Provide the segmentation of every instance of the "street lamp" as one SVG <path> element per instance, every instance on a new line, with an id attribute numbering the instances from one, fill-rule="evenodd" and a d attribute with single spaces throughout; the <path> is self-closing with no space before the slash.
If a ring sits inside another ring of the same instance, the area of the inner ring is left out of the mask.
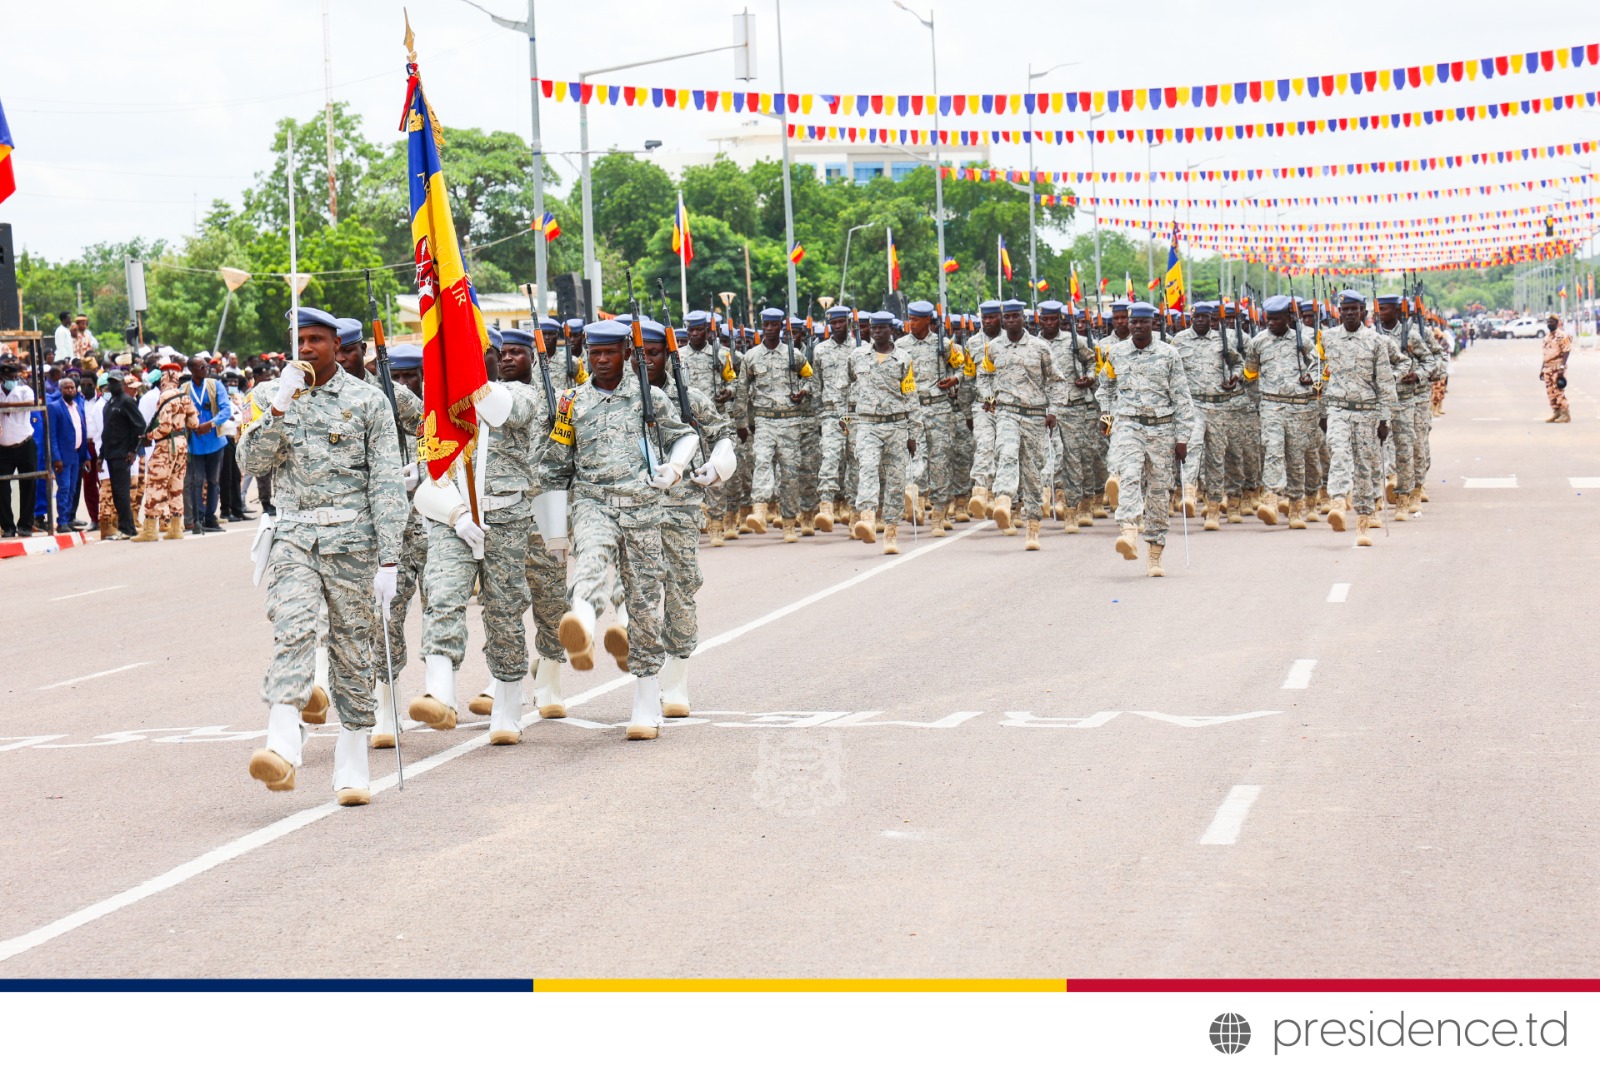
<path id="1" fill-rule="evenodd" d="M 1035 311 L 1037 310 L 1037 295 L 1036 214 L 1036 185 L 1034 155 L 1034 108 L 1028 108 L 1029 115 L 1028 138 L 1029 196 L 1029 266 L 1031 278 L 1030 290 L 1030 300 Z M 1027 92 L 1031 94 L 1033 82 L 1059 69 L 1080 64 L 1075 61 L 1059 63 L 1040 72 L 1034 72 L 1029 62 Z"/>
<path id="2" fill-rule="evenodd" d="M 1223 157 L 1208 157 L 1198 161 L 1185 161 L 1184 189 L 1186 194 L 1186 224 L 1187 236 L 1191 245 L 1193 240 L 1192 215 L 1192 205 L 1193 193 L 1191 185 L 1192 174 L 1195 168 L 1206 163 L 1215 161 Z M 1192 265 L 1187 245 L 1186 245 L 1183 261 L 1185 284 L 1190 290 L 1194 290 L 1194 279 L 1192 273 Z M 1220 287 L 1220 270 L 1219 266 L 1219 289 Z"/>
<path id="3" fill-rule="evenodd" d="M 535 0 L 528 0 L 527 21 L 519 22 L 496 15 L 472 0 L 462 0 L 488 15 L 498 25 L 527 35 L 529 60 L 531 108 L 531 148 L 533 167 L 533 220 L 543 234 L 544 205 L 543 156 L 539 106 L 540 86 L 538 76 L 535 25 Z M 547 292 L 547 241 L 540 239 L 535 242 L 535 284 L 541 308 Z"/>
<path id="4" fill-rule="evenodd" d="M 846 243 L 844 251 L 844 256 L 838 302 L 844 303 L 846 280 L 847 276 L 850 244 L 853 234 L 861 229 L 870 228 L 868 223 L 848 228 Z"/>
<path id="5" fill-rule="evenodd" d="M 942 191 L 942 167 L 939 159 L 940 147 L 939 100 L 937 82 L 937 59 L 936 36 L 932 8 L 926 20 L 900 0 L 894 0 L 895 6 L 910 14 L 930 31 L 930 52 L 932 60 L 932 81 L 934 104 L 933 112 L 934 126 L 934 161 L 936 196 L 937 266 L 936 273 L 940 309 L 947 309 L 946 292 L 946 277 L 943 267 L 945 260 L 945 216 Z"/>
<path id="6" fill-rule="evenodd" d="M 1099 210 L 1097 172 L 1095 168 L 1094 147 L 1095 142 L 1094 123 L 1098 118 L 1104 117 L 1107 112 L 1098 112 L 1088 117 L 1089 131 L 1091 190 L 1091 197 L 1094 203 L 1093 218 L 1094 258 L 1096 282 L 1095 299 L 1096 319 L 1102 314 L 1102 299 L 1103 285 L 1101 271 L 1101 248 L 1098 215 Z"/>

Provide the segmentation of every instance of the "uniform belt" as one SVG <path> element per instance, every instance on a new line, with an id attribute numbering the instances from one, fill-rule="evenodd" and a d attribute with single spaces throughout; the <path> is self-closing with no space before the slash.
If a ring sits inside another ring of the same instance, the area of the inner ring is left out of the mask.
<path id="1" fill-rule="evenodd" d="M 1272 394 L 1262 393 L 1260 399 L 1279 403 L 1299 405 L 1311 404 L 1317 402 L 1317 398 L 1314 394 L 1308 395 Z"/>
<path id="2" fill-rule="evenodd" d="M 1157 415 L 1145 415 L 1134 414 L 1117 416 L 1119 420 L 1124 419 L 1146 426 L 1157 426 L 1169 424 L 1175 421 L 1175 414 Z"/>
<path id="3" fill-rule="evenodd" d="M 919 395 L 920 402 L 925 406 L 932 405 L 938 403 L 950 403 L 953 399 L 952 394 L 941 392 L 936 393 L 923 393 Z"/>
<path id="4" fill-rule="evenodd" d="M 1075 399 L 1067 401 L 1066 406 L 1072 407 L 1083 406 L 1090 406 L 1095 404 L 1094 397 L 1086 397 L 1079 399 Z"/>
<path id="5" fill-rule="evenodd" d="M 1007 411 L 1029 417 L 1045 417 L 1048 413 L 1047 407 L 1025 405 L 1000 401 L 995 401 L 996 409 Z"/>
<path id="6" fill-rule="evenodd" d="M 1330 399 L 1329 402 L 1331 406 L 1349 411 L 1360 412 L 1377 411 L 1379 406 L 1377 401 L 1362 401 Z"/>
<path id="7" fill-rule="evenodd" d="M 884 424 L 905 421 L 909 418 L 909 414 L 903 413 L 883 414 L 862 413 L 851 415 L 852 418 L 866 424 Z"/>
<path id="8" fill-rule="evenodd" d="M 1400 399 L 1413 399 L 1422 394 L 1424 390 L 1419 386 L 1397 386 L 1397 397 Z"/>
<path id="9" fill-rule="evenodd" d="M 805 416 L 810 412 L 800 409 L 756 409 L 753 417 L 771 419 L 791 419 Z"/>
<path id="10" fill-rule="evenodd" d="M 1196 393 L 1191 397 L 1195 402 L 1219 404 L 1228 402 L 1242 397 L 1247 394 L 1240 392 L 1205 393 Z"/>
<path id="11" fill-rule="evenodd" d="M 324 507 L 306 511 L 295 511 L 279 508 L 278 516 L 279 520 L 294 523 L 321 525 L 338 525 L 355 521 L 361 512 L 354 508 L 335 508 Z"/>
<path id="12" fill-rule="evenodd" d="M 479 500 L 481 511 L 490 512 L 513 506 L 521 502 L 525 497 L 521 492 L 501 495 L 483 496 Z"/>

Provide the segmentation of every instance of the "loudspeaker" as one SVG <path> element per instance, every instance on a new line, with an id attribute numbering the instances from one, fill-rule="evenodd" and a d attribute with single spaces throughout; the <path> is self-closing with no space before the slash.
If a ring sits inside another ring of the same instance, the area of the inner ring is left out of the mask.
<path id="1" fill-rule="evenodd" d="M 906 316 L 906 310 L 907 302 L 902 292 L 897 290 L 886 295 L 884 310 L 890 311 L 894 316 L 903 320 Z"/>
<path id="2" fill-rule="evenodd" d="M 587 309 L 583 294 L 583 288 L 580 275 L 575 273 L 558 274 L 552 281 L 557 300 L 557 314 L 563 320 L 575 317 L 588 319 Z"/>
<path id="3" fill-rule="evenodd" d="M 12 229 L 10 223 L 0 223 L 0 331 L 20 331 L 22 327 L 22 317 L 13 246 Z"/>

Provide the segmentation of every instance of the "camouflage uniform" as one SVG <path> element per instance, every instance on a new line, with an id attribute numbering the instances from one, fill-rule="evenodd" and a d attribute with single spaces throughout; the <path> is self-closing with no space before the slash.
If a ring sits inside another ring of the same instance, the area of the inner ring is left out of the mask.
<path id="1" fill-rule="evenodd" d="M 611 394 L 597 389 L 592 381 L 564 393 L 558 403 L 569 411 L 575 442 L 567 446 L 553 440 L 545 446 L 538 478 L 547 489 L 568 488 L 571 511 L 571 535 L 575 553 L 573 600 L 588 600 L 598 618 L 608 605 L 608 568 L 615 559 L 627 602 L 629 643 L 628 668 L 638 678 L 657 675 L 664 660 L 659 603 L 661 597 L 663 493 L 647 483 L 640 382 L 631 365 Z M 669 454 L 675 442 L 693 431 L 679 420 L 665 393 L 652 387 L 652 397 L 662 445 Z M 652 432 L 648 450 L 658 464 L 666 461 Z"/>
<path id="2" fill-rule="evenodd" d="M 956 393 L 955 414 L 955 453 L 951 476 L 957 501 L 970 496 L 973 483 L 973 468 L 976 442 L 975 437 L 976 420 L 973 415 L 976 395 L 976 370 L 963 345 L 961 351 L 966 366 L 960 374 L 960 380 Z"/>
<path id="3" fill-rule="evenodd" d="M 955 473 L 959 460 L 958 422 L 964 422 L 965 416 L 958 408 L 958 390 L 948 391 L 937 388 L 937 382 L 951 376 L 961 378 L 961 370 L 949 365 L 950 344 L 947 339 L 941 348 L 936 332 L 931 327 L 928 335 L 920 341 L 908 333 L 896 342 L 896 346 L 907 352 L 915 369 L 918 399 L 921 405 L 921 427 L 918 458 L 925 459 L 917 482 L 921 495 L 937 509 L 947 509 L 957 495 L 965 491 L 966 486 L 957 482 Z"/>
<path id="4" fill-rule="evenodd" d="M 1389 342 L 1389 356 L 1395 377 L 1398 405 L 1392 414 L 1390 439 L 1394 446 L 1394 469 L 1397 493 L 1404 495 L 1421 486 L 1426 479 L 1425 438 L 1431 423 L 1431 383 L 1441 372 L 1440 352 L 1425 331 L 1399 322 L 1391 331 L 1375 319 L 1373 331 Z M 1399 379 L 1413 372 L 1420 378 L 1417 383 L 1405 383 Z M 1407 334 L 1404 351 L 1400 345 L 1402 330 Z"/>
<path id="5" fill-rule="evenodd" d="M 547 432 L 542 390 L 515 380 L 501 383 L 512 395 L 511 411 L 503 424 L 494 428 L 480 421 L 480 447 L 487 448 L 479 491 L 479 515 L 485 531 L 484 559 L 474 559 L 472 550 L 451 527 L 439 522 L 430 523 L 423 585 L 426 603 L 422 648 L 423 655 L 447 655 L 458 670 L 466 654 L 466 605 L 477 584 L 482 607 L 486 658 L 493 678 L 503 681 L 521 680 L 530 670 L 523 612 L 529 607 L 528 545 L 535 532 L 532 499 L 537 490 L 535 438 Z"/>
<path id="6" fill-rule="evenodd" d="M 805 406 L 791 401 L 790 392 L 810 392 L 813 388 L 809 381 L 799 376 L 803 353 L 794 351 L 795 373 L 789 372 L 789 347 L 785 341 L 774 350 L 760 343 L 746 353 L 743 371 L 749 382 L 750 400 L 755 425 L 752 500 L 775 505 L 779 518 L 795 518 L 800 510 L 800 474 L 803 461 L 802 421 L 806 416 Z"/>
<path id="7" fill-rule="evenodd" d="M 199 425 L 198 413 L 189 395 L 188 385 L 179 382 L 177 371 L 163 371 L 162 390 L 151 434 L 152 445 L 145 463 L 144 510 L 146 517 L 155 516 L 160 524 L 184 517 L 184 486 L 188 457 L 188 431 Z"/>
<path id="8" fill-rule="evenodd" d="M 889 353 L 881 353 L 868 344 L 852 351 L 849 364 L 849 379 L 855 411 L 851 418 L 851 430 L 858 463 L 856 510 L 887 514 L 887 523 L 897 522 L 905 489 L 909 456 L 906 445 L 915 436 L 920 415 L 915 394 L 902 392 L 902 383 L 911 365 L 910 353 L 897 346 Z"/>
<path id="9" fill-rule="evenodd" d="M 1052 395 L 1051 412 L 1058 416 L 1053 436 L 1057 451 L 1058 463 L 1055 481 L 1069 507 L 1075 507 L 1099 493 L 1104 482 L 1095 483 L 1095 461 L 1099 448 L 1099 410 L 1096 400 L 1094 347 L 1084 338 L 1078 337 L 1076 357 L 1071 332 L 1064 329 L 1054 338 L 1046 341 L 1051 351 L 1053 364 L 1063 376 Z M 1090 377 L 1091 385 L 1080 388 L 1072 382 L 1079 377 Z M 1074 516 L 1069 514 L 1067 520 L 1073 522 Z"/>
<path id="10" fill-rule="evenodd" d="M 530 520 L 527 526 L 527 541 L 524 578 L 535 626 L 534 646 L 539 657 L 557 662 L 565 661 L 565 654 L 558 637 L 560 620 L 570 605 L 567 593 L 567 570 L 565 558 L 557 556 L 548 548 L 536 522 Z M 553 422 L 542 379 L 530 387 L 536 409 L 526 442 L 529 483 L 527 494 L 530 499 L 545 491 L 539 480 L 540 462 Z"/>
<path id="11" fill-rule="evenodd" d="M 1562 377 L 1572 346 L 1571 339 L 1560 326 L 1542 341 L 1542 359 L 1540 376 L 1546 387 L 1547 399 L 1553 413 L 1559 415 L 1570 410 L 1564 389 L 1558 385 L 1558 378 Z"/>
<path id="12" fill-rule="evenodd" d="M 803 413 L 800 419 L 800 465 L 798 473 L 798 506 L 801 513 L 814 516 L 820 502 L 819 471 L 821 465 L 823 404 L 822 385 L 817 379 L 815 363 L 804 359 L 812 368 L 812 378 L 804 379 L 807 396 L 799 407 Z"/>
<path id="13" fill-rule="evenodd" d="M 312 693 L 319 612 L 326 608 L 331 628 L 329 645 L 332 700 L 343 725 L 353 730 L 374 725 L 374 637 L 378 634 L 373 581 L 378 565 L 400 560 L 407 508 L 392 412 L 383 392 L 337 369 L 327 384 L 302 391 L 281 418 L 268 410 L 241 438 L 238 457 L 244 470 L 258 478 L 272 476 L 278 515 L 268 561 L 266 607 L 273 630 L 274 654 L 260 691 L 267 705 L 305 706 Z"/>
<path id="14" fill-rule="evenodd" d="M 412 508 L 408 513 L 402 544 L 397 577 L 397 590 L 387 622 L 389 645 L 394 673 L 397 677 L 408 663 L 408 649 L 405 636 L 405 624 L 412 596 L 419 588 L 428 554 L 428 536 L 422 516 Z M 394 388 L 401 426 L 409 441 L 414 441 L 423 418 L 422 402 L 403 385 L 395 383 Z M 404 462 L 416 460 L 415 447 L 412 443 L 411 454 L 401 456 Z M 427 602 L 425 593 L 422 599 L 423 612 L 426 616 Z"/>
<path id="15" fill-rule="evenodd" d="M 997 414 L 989 407 L 994 399 L 992 375 L 982 371 L 987 351 L 1002 334 L 998 333 L 993 339 L 980 329 L 969 338 L 966 348 L 979 370 L 969 385 L 964 383 L 963 390 L 970 400 L 966 409 L 973 423 L 971 432 L 972 450 L 968 487 L 992 490 L 996 464 L 995 441 Z"/>
<path id="16" fill-rule="evenodd" d="M 720 340 L 713 351 L 712 345 L 704 349 L 682 348 L 682 356 L 691 386 L 712 399 L 719 419 L 727 422 L 731 432 L 747 423 L 746 392 L 740 371 L 742 359 Z M 739 464 L 732 479 L 705 490 L 705 506 L 710 517 L 718 521 L 734 514 L 740 506 L 741 482 L 748 485 L 750 441 L 740 442 L 734 435 L 735 449 Z"/>
<path id="17" fill-rule="evenodd" d="M 1291 325 L 1282 336 L 1275 336 L 1269 327 L 1258 333 L 1246 343 L 1244 370 L 1245 379 L 1255 382 L 1261 395 L 1260 420 L 1265 489 L 1291 500 L 1303 500 L 1318 489 L 1316 470 L 1309 465 L 1318 446 L 1317 431 L 1320 414 L 1316 384 L 1320 369 L 1313 338 L 1302 331 L 1299 353 L 1295 332 Z M 1301 384 L 1302 374 L 1307 376 L 1312 384 Z"/>
<path id="18" fill-rule="evenodd" d="M 830 337 L 817 345 L 814 351 L 814 370 L 821 379 L 822 410 L 820 463 L 818 473 L 818 491 L 822 501 L 844 500 L 844 479 L 846 458 L 850 442 L 843 423 L 849 413 L 850 399 L 850 359 L 857 346 L 853 336 L 847 333 L 845 343 L 837 344 Z"/>
<path id="19" fill-rule="evenodd" d="M 686 477 L 667 492 L 662 508 L 661 541 L 664 590 L 663 600 L 662 647 L 668 657 L 689 658 L 697 647 L 698 633 L 696 595 L 704 582 L 697 557 L 702 520 L 702 502 L 708 490 Z M 697 465 L 708 460 L 712 449 L 719 441 L 733 438 L 732 424 L 719 414 L 709 396 L 691 385 L 688 390 L 690 409 L 699 425 L 703 445 L 692 462 Z M 667 391 L 671 412 L 683 422 L 676 389 L 669 384 Z"/>
<path id="20" fill-rule="evenodd" d="M 1370 515 L 1383 489 L 1383 475 L 1376 430 L 1378 422 L 1388 419 L 1398 405 L 1387 341 L 1363 325 L 1352 333 L 1340 325 L 1323 331 L 1328 377 L 1323 394 L 1327 412 L 1330 456 L 1329 493 L 1335 497 L 1347 497 L 1358 514 Z"/>
<path id="21" fill-rule="evenodd" d="M 1121 526 L 1137 525 L 1142 516 L 1144 540 L 1163 546 L 1168 525 L 1169 495 L 1177 480 L 1175 445 L 1193 440 L 1197 420 L 1180 354 L 1173 346 L 1152 336 L 1147 347 L 1138 349 L 1132 339 L 1113 345 L 1109 353 L 1105 399 L 1114 420 L 1109 449 L 1111 467 L 1120 482 L 1120 497 L 1115 518 Z"/>
<path id="22" fill-rule="evenodd" d="M 1015 342 L 1004 332 L 989 343 L 987 353 L 992 372 L 980 362 L 979 379 L 989 378 L 979 391 L 986 387 L 992 391 L 996 416 L 996 468 L 993 491 L 996 497 L 1010 497 L 1024 520 L 1043 519 L 1042 474 L 1048 451 L 1048 431 L 1045 424 L 1051 398 L 1062 380 L 1048 343 L 1025 331 Z"/>

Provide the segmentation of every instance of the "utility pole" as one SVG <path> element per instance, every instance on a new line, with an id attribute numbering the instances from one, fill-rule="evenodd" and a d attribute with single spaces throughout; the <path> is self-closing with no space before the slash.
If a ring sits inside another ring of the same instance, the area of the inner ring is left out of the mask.
<path id="1" fill-rule="evenodd" d="M 328 0 L 323 0 L 322 16 L 324 44 L 325 100 L 325 120 L 328 198 L 330 224 L 337 225 L 337 199 L 334 118 L 332 102 L 331 47 L 330 19 Z"/>

